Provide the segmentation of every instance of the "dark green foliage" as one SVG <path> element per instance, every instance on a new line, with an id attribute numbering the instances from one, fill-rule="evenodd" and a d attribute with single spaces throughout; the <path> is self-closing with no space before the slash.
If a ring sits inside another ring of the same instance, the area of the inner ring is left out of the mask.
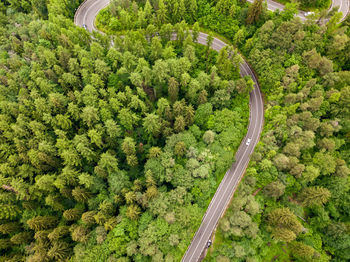
<path id="1" fill-rule="evenodd" d="M 24 15 L 23 21 L 9 15 L 9 32 L 1 31 L 1 49 L 12 55 L 0 56 L 0 91 L 2 97 L 0 123 L 1 128 L 0 167 L 2 222 L 0 228 L 3 235 L 13 245 L 2 245 L 9 257 L 17 254 L 26 255 L 29 261 L 64 261 L 74 256 L 80 261 L 106 261 L 110 256 L 119 259 L 139 260 L 141 256 L 148 261 L 152 257 L 179 260 L 185 246 L 198 225 L 210 198 L 215 191 L 217 178 L 224 173 L 233 160 L 233 154 L 243 136 L 248 115 L 247 95 L 239 95 L 233 88 L 238 75 L 238 56 L 223 52 L 219 61 L 224 67 L 215 68 L 217 54 L 206 47 L 198 47 L 187 34 L 186 23 L 162 26 L 160 37 L 154 37 L 157 27 L 148 26 L 146 32 L 141 30 L 127 33 L 124 39 L 116 39 L 114 47 L 109 46 L 109 37 L 97 35 L 91 40 L 87 32 L 76 27 L 61 15 L 70 16 L 65 8 L 67 3 L 62 4 L 57 0 L 48 5 L 50 21 L 33 19 L 31 15 Z M 205 140 L 209 147 L 203 141 L 203 136 L 209 127 L 207 123 L 211 114 L 226 107 L 227 117 L 239 107 L 235 115 L 237 121 L 228 125 L 226 120 L 215 133 L 206 133 Z M 180 19 L 185 16 L 193 20 L 197 14 L 185 12 L 183 7 L 196 10 L 196 1 L 181 1 L 178 11 L 178 18 L 167 16 L 163 19 Z M 153 21 L 153 11 L 147 3 L 145 23 Z M 197 113 L 200 104 L 211 107 L 202 114 Z M 175 30 L 180 41 L 170 42 L 170 37 Z M 30 244 L 27 254 L 21 246 Z M 227 138 L 235 132 L 234 141 Z M 152 37 L 149 44 L 144 37 Z M 256 207 L 248 206 L 249 212 Z M 128 7 L 135 8 L 135 3 Z M 232 75 L 235 79 L 227 80 Z"/>
<path id="2" fill-rule="evenodd" d="M 345 261 L 349 260 L 348 237 L 349 197 L 348 165 L 349 161 L 349 117 L 343 113 L 348 111 L 349 105 L 341 104 L 341 93 L 347 101 L 347 90 L 350 82 L 348 68 L 342 64 L 347 57 L 344 44 L 349 42 L 348 30 L 336 23 L 337 15 L 324 27 L 311 23 L 303 23 L 293 18 L 297 6 L 288 5 L 281 14 L 264 23 L 245 43 L 242 49 L 259 77 L 259 81 L 266 97 L 265 125 L 263 134 L 247 170 L 248 175 L 256 178 L 256 186 L 249 191 L 264 205 L 262 217 L 251 217 L 258 223 L 257 240 L 249 238 L 230 223 L 229 214 L 222 219 L 219 234 L 223 234 L 224 239 L 219 235 L 220 242 L 207 261 L 217 261 L 228 258 L 234 262 L 240 254 L 242 260 L 254 258 L 258 261 L 269 261 L 276 257 L 284 261 Z M 233 200 L 237 208 L 243 206 L 248 197 L 242 197 L 243 193 L 237 192 Z M 232 241 L 243 243 L 244 249 L 231 251 Z M 235 82 L 238 92 L 246 86 L 242 79 Z M 288 243 L 286 248 L 277 242 Z M 237 213 L 237 217 L 243 217 L 242 213 Z M 235 238 L 227 232 L 234 232 Z M 336 233 L 340 237 L 335 240 Z"/>
<path id="3" fill-rule="evenodd" d="M 247 24 L 251 24 L 256 23 L 259 19 L 262 12 L 263 6 L 263 1 L 261 0 L 255 0 L 251 6 L 249 7 L 247 15 L 246 22 Z"/>
<path id="4" fill-rule="evenodd" d="M 55 227 L 57 224 L 57 218 L 52 216 L 37 216 L 27 221 L 27 223 L 30 229 L 37 231 L 38 231 Z"/>
<path id="5" fill-rule="evenodd" d="M 346 28 L 337 26 L 337 15 L 325 25 L 303 24 L 293 17 L 297 7 L 290 4 L 282 14 L 265 12 L 259 0 L 253 5 L 232 0 L 150 1 L 113 1 L 110 7 L 101 13 L 97 24 L 111 32 L 128 29 L 124 38 L 116 37 L 112 48 L 109 37 L 96 34 L 92 40 L 87 31 L 76 27 L 64 17 L 72 17 L 79 1 L 34 1 L 8 1 L 0 6 L 0 141 L 0 224 L 2 260 L 11 261 L 110 261 L 180 261 L 222 176 L 232 164 L 235 152 L 245 133 L 248 116 L 248 94 L 254 87 L 251 77 L 239 78 L 240 56 L 234 48 L 228 47 L 217 54 L 208 48 L 213 43 L 213 33 L 207 40 L 208 47 L 196 46 L 200 25 L 222 34 L 239 46 L 257 73 L 266 101 L 265 128 L 242 186 L 235 195 L 226 216 L 219 224 L 222 242 L 212 253 L 214 261 L 267 261 L 273 259 L 276 248 L 288 241 L 284 260 L 309 261 L 349 260 L 349 167 L 349 72 L 340 70 L 349 68 L 349 36 Z M 193 36 L 189 36 L 186 22 L 193 25 Z M 177 33 L 178 41 L 169 42 L 173 32 Z"/>
<path id="6" fill-rule="evenodd" d="M 10 240 L 13 244 L 18 245 L 25 244 L 29 244 L 32 239 L 32 233 L 30 232 L 20 232 L 20 233 L 13 235 Z"/>

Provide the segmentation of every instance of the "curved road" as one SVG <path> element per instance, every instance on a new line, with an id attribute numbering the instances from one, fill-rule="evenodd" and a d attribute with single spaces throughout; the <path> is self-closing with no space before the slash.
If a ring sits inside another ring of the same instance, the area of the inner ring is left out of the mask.
<path id="1" fill-rule="evenodd" d="M 329 11 L 335 7 L 338 7 L 338 12 L 340 12 L 342 13 L 342 17 L 340 21 L 343 21 L 346 17 L 348 14 L 350 7 L 350 0 L 332 0 L 331 7 L 330 5 Z M 277 9 L 282 10 L 284 9 L 284 5 L 277 2 L 271 0 L 267 0 L 267 9 L 273 11 L 274 11 Z M 300 19 L 304 21 L 307 19 L 305 11 L 300 10 L 298 14 L 297 15 Z M 248 2 L 252 3 L 255 1 L 253 0 L 247 0 Z"/>
<path id="2" fill-rule="evenodd" d="M 236 161 L 226 173 L 208 207 L 201 224 L 185 254 L 182 259 L 183 262 L 197 262 L 199 259 L 219 221 L 224 212 L 240 181 L 250 160 L 250 156 L 253 152 L 255 147 L 259 140 L 263 126 L 264 116 L 264 109 L 263 100 L 257 80 L 250 66 L 244 61 L 240 66 L 241 76 L 250 75 L 255 83 L 255 88 L 250 94 L 250 119 L 247 134 L 235 155 Z M 85 25 L 89 31 L 97 30 L 94 26 L 94 21 L 99 11 L 108 5 L 111 0 L 86 0 L 81 5 L 76 12 L 74 19 L 75 24 L 79 26 Z M 349 7 L 349 0 L 332 0 L 332 6 L 339 6 L 339 11 L 343 12 L 342 21 L 346 17 Z M 214 37 L 212 48 L 217 51 L 221 50 L 226 44 L 220 40 Z M 283 5 L 277 3 L 272 1 L 268 0 L 268 9 L 271 10 L 279 9 L 283 10 Z M 200 33 L 197 42 L 206 46 L 206 40 L 208 35 L 204 33 Z M 302 20 L 305 20 L 305 12 L 300 11 L 298 15 Z M 248 137 L 251 141 L 249 145 L 246 144 Z M 247 0 L 251 2 L 254 0 Z"/>

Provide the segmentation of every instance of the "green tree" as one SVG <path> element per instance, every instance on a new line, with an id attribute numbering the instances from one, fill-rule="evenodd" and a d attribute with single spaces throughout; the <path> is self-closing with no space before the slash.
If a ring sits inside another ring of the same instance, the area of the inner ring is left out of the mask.
<path id="1" fill-rule="evenodd" d="M 198 37 L 200 33 L 200 29 L 199 24 L 198 22 L 195 22 L 192 29 L 192 34 L 193 42 L 197 42 L 198 41 Z"/>
<path id="2" fill-rule="evenodd" d="M 250 4 L 248 11 L 246 21 L 247 24 L 252 24 L 257 22 L 258 21 L 263 10 L 263 1 L 261 0 L 255 0 L 251 6 Z"/>
<path id="3" fill-rule="evenodd" d="M 63 212 L 63 216 L 66 220 L 70 221 L 74 221 L 80 219 L 82 212 L 83 211 L 77 208 L 71 208 L 73 209 L 68 209 Z"/>
<path id="4" fill-rule="evenodd" d="M 160 26 L 166 23 L 167 19 L 167 10 L 163 0 L 159 0 L 158 5 L 157 16 L 158 26 Z"/>
<path id="5" fill-rule="evenodd" d="M 272 197 L 276 199 L 283 195 L 285 190 L 285 185 L 279 181 L 276 181 L 269 184 L 265 187 L 263 191 L 266 196 Z"/>
<path id="6" fill-rule="evenodd" d="M 314 206 L 326 204 L 331 196 L 331 194 L 329 190 L 325 188 L 321 187 L 309 187 L 304 189 L 301 193 L 299 197 L 302 202 L 304 206 Z"/>
<path id="7" fill-rule="evenodd" d="M 72 227 L 72 231 L 71 236 L 73 241 L 85 243 L 88 241 L 89 237 L 89 233 L 90 233 L 88 229 L 84 226 L 80 225 L 73 225 Z"/>
<path id="8" fill-rule="evenodd" d="M 175 119 L 174 126 L 174 130 L 178 133 L 179 133 L 185 130 L 185 126 L 186 126 L 185 120 L 183 116 L 177 116 Z"/>
<path id="9" fill-rule="evenodd" d="M 55 242 L 52 247 L 48 250 L 48 253 L 47 253 L 49 257 L 57 261 L 62 261 L 68 258 L 70 254 L 71 251 L 68 243 L 61 241 L 57 241 L 59 242 Z"/>
<path id="10" fill-rule="evenodd" d="M 281 228 L 284 228 L 293 231 L 297 236 L 302 230 L 302 225 L 297 219 L 295 215 L 287 208 L 278 208 L 271 211 L 268 215 L 268 223 L 272 226 L 274 230 L 277 230 Z"/>
<path id="11" fill-rule="evenodd" d="M 174 77 L 170 77 L 168 83 L 168 91 L 169 99 L 173 104 L 178 98 L 179 89 L 179 85 L 178 83 Z"/>
<path id="12" fill-rule="evenodd" d="M 292 254 L 293 256 L 301 261 L 313 261 L 313 258 L 316 253 L 316 251 L 311 246 L 298 242 L 295 241 L 290 244 L 292 250 L 293 250 Z"/>
<path id="13" fill-rule="evenodd" d="M 16 245 L 29 244 L 33 237 L 31 232 L 20 232 L 20 233 L 13 235 L 10 240 L 12 243 Z"/>
<path id="14" fill-rule="evenodd" d="M 129 137 L 125 137 L 121 146 L 123 152 L 127 155 L 134 155 L 136 152 L 136 144 L 133 138 Z"/>
<path id="15" fill-rule="evenodd" d="M 55 227 L 57 223 L 57 218 L 52 216 L 38 216 L 28 220 L 27 223 L 30 229 L 37 231 L 48 229 Z"/>
<path id="16" fill-rule="evenodd" d="M 92 195 L 91 194 L 87 189 L 79 187 L 75 187 L 72 191 L 72 195 L 76 201 L 84 203 L 87 202 Z"/>
<path id="17" fill-rule="evenodd" d="M 140 214 L 140 210 L 139 206 L 135 205 L 131 205 L 129 206 L 128 207 L 126 212 L 126 216 L 131 219 L 134 220 L 138 218 Z"/>
<path id="18" fill-rule="evenodd" d="M 143 126 L 148 135 L 156 137 L 159 135 L 161 127 L 161 123 L 157 114 L 151 113 L 153 114 L 147 114 L 145 118 L 143 120 Z"/>

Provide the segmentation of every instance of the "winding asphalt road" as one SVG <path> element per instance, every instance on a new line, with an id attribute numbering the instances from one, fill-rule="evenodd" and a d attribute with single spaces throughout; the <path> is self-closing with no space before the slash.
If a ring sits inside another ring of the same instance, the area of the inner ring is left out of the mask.
<path id="1" fill-rule="evenodd" d="M 199 259 L 219 221 L 227 207 L 245 171 L 255 147 L 259 140 L 263 126 L 264 116 L 264 108 L 262 96 L 258 82 L 250 66 L 244 61 L 240 66 L 241 76 L 250 75 L 255 83 L 255 88 L 250 94 L 250 119 L 247 134 L 235 155 L 236 161 L 226 173 L 209 205 L 208 209 L 203 217 L 202 222 L 185 254 L 182 259 L 183 262 L 197 262 Z M 94 22 L 98 12 L 109 4 L 110 0 L 86 0 L 80 6 L 76 12 L 74 19 L 75 24 L 79 26 L 85 25 L 89 31 L 96 30 Z M 349 0 L 333 0 L 332 6 L 339 6 L 339 11 L 343 12 L 342 21 L 346 17 L 349 7 Z M 227 45 L 224 42 L 214 37 L 212 45 L 213 50 L 219 51 Z M 272 10 L 279 9 L 283 10 L 283 5 L 277 3 L 272 1 L 268 0 L 268 9 Z M 206 46 L 206 40 L 208 35 L 204 33 L 200 33 L 197 42 Z M 302 20 L 305 20 L 305 12 L 300 11 L 298 15 Z M 249 146 L 247 143 L 247 138 L 251 139 Z M 247 0 L 251 2 L 254 0 Z"/>
<path id="2" fill-rule="evenodd" d="M 333 9 L 334 7 L 338 7 L 338 12 L 341 12 L 342 14 L 341 22 L 342 21 L 347 17 L 350 7 L 350 0 L 332 0 L 329 10 Z M 267 0 L 267 6 L 268 10 L 274 11 L 277 9 L 282 10 L 284 9 L 284 5 L 277 2 L 271 1 L 272 0 Z M 300 19 L 304 21 L 307 19 L 305 11 L 300 10 L 298 14 L 297 15 Z M 252 3 L 255 1 L 253 0 L 245 0 L 251 3 Z"/>

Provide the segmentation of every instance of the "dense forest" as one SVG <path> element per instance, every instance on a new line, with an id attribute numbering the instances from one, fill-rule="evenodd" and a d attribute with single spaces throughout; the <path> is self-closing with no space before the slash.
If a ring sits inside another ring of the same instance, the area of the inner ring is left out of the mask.
<path id="1" fill-rule="evenodd" d="M 350 261 L 350 248 L 349 219 L 350 215 L 349 174 L 350 150 L 349 146 L 350 130 L 350 71 L 350 47 L 348 26 L 338 26 L 339 17 L 336 13 L 326 25 L 319 25 L 312 22 L 303 23 L 289 13 L 266 21 L 245 43 L 240 46 L 259 76 L 259 81 L 267 97 L 264 132 L 253 156 L 244 181 L 235 195 L 225 216 L 220 222 L 214 245 L 206 261 Z"/>
<path id="2" fill-rule="evenodd" d="M 108 38 L 100 35 L 92 40 L 86 30 L 74 26 L 71 20 L 56 14 L 48 20 L 37 20 L 35 14 L 10 13 L 8 8 L 1 43 L 1 176 L 0 249 L 6 251 L 2 261 L 48 261 L 65 260 L 73 254 L 76 261 L 104 261 L 108 259 L 131 258 L 136 261 L 155 260 L 178 261 L 184 253 L 221 178 L 234 160 L 234 153 L 245 133 L 248 120 L 248 93 L 252 85 L 251 79 L 239 78 L 239 62 L 241 58 L 231 46 L 217 54 L 208 47 L 195 45 L 184 23 L 175 25 L 178 41 L 169 41 L 172 32 L 158 36 L 149 31 L 133 31 L 121 38 L 116 38 L 112 47 Z"/>
<path id="3" fill-rule="evenodd" d="M 5 0 L 0 5 L 0 261 L 180 261 L 201 221 L 209 202 L 226 171 L 234 161 L 234 155 L 246 132 L 249 116 L 249 92 L 254 87 L 250 77 L 240 78 L 239 65 L 244 55 L 256 72 L 265 97 L 265 121 L 264 130 L 243 180 L 218 228 L 213 245 L 209 250 L 206 261 L 350 261 L 350 184 L 349 180 L 350 144 L 350 38 L 349 19 L 338 25 L 340 15 L 334 11 L 316 13 L 316 22 L 310 19 L 304 23 L 294 16 L 298 8 L 297 4 L 287 4 L 285 11 L 268 12 L 261 0 L 257 0 L 252 4 L 234 0 L 160 0 L 144 1 L 114 0 L 97 18 L 97 28 L 109 34 L 89 33 L 73 24 L 74 12 L 82 1 L 56 0 Z M 232 44 L 217 53 L 210 49 L 213 35 L 220 35 Z M 199 30 L 211 31 L 206 47 L 196 43 Z M 177 40 L 170 41 L 174 32 Z"/>

